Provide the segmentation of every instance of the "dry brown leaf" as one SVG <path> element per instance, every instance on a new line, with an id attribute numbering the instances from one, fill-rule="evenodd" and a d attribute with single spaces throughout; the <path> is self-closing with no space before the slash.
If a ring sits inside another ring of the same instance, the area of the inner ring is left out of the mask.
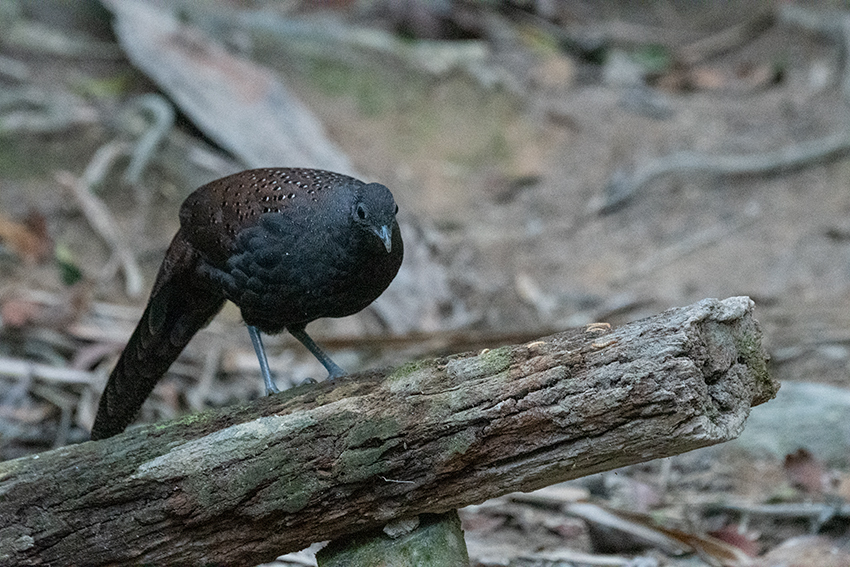
<path id="1" fill-rule="evenodd" d="M 622 511 L 623 517 L 638 521 L 645 522 L 648 527 L 653 527 L 662 533 L 683 545 L 692 547 L 705 562 L 711 565 L 721 567 L 744 567 L 752 565 L 752 558 L 741 548 L 706 534 L 699 534 L 675 528 L 670 528 L 659 525 L 651 516 Z"/>
<path id="2" fill-rule="evenodd" d="M 742 532 L 739 525 L 730 524 L 723 527 L 721 529 L 709 532 L 710 536 L 742 550 L 748 555 L 754 557 L 760 552 L 761 545 L 757 541 L 758 535 L 753 533 Z"/>
<path id="3" fill-rule="evenodd" d="M 57 294 L 58 300 L 54 302 L 40 301 L 26 290 L 12 289 L 0 296 L 0 317 L 5 325 L 11 328 L 36 327 L 43 327 L 66 332 L 67 328 L 87 313 L 91 304 L 92 286 L 90 282 L 83 281 L 64 289 Z"/>
<path id="4" fill-rule="evenodd" d="M 28 326 L 34 321 L 38 320 L 45 307 L 37 303 L 15 295 L 12 295 L 4 298 L 0 298 L 0 319 L 6 327 L 18 329 Z"/>
<path id="5" fill-rule="evenodd" d="M 619 540 L 633 542 L 642 541 L 645 546 L 653 545 L 668 554 L 679 554 L 693 552 L 698 553 L 703 560 L 710 565 L 721 567 L 742 567 L 751 565 L 753 559 L 741 549 L 711 536 L 689 532 L 660 525 L 653 517 L 649 515 L 612 509 L 588 503 L 578 503 L 565 506 L 564 511 L 578 516 L 588 521 L 589 531 L 593 534 L 592 526 L 603 527 L 606 534 L 619 533 Z M 629 549 L 624 547 L 621 551 Z"/>
<path id="6" fill-rule="evenodd" d="M 0 213 L 0 240 L 15 254 L 20 257 L 26 262 L 34 264 L 45 260 L 49 257 L 52 246 L 47 230 L 45 218 L 40 213 L 31 212 L 23 222 L 18 222 Z"/>
<path id="7" fill-rule="evenodd" d="M 680 555 L 693 552 L 693 547 L 665 534 L 648 516 L 627 513 L 588 502 L 578 502 L 565 505 L 562 510 L 567 514 L 576 516 L 584 520 L 588 526 L 588 530 L 595 552 L 611 553 L 626 552 L 653 547 L 659 549 L 670 555 Z"/>
<path id="8" fill-rule="evenodd" d="M 832 492 L 834 480 L 831 474 L 823 463 L 817 459 L 806 449 L 800 448 L 796 452 L 786 455 L 784 461 L 784 470 L 789 481 L 795 487 L 809 494 L 820 494 Z"/>

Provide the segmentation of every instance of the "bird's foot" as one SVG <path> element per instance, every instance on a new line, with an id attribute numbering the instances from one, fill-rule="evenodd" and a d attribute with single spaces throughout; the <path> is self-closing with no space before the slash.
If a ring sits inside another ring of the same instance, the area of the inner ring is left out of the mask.
<path id="1" fill-rule="evenodd" d="M 339 367 L 334 364 L 334 369 L 330 371 L 325 381 L 333 381 L 336 379 L 346 375 L 347 373 L 343 369 Z"/>
<path id="2" fill-rule="evenodd" d="M 275 394 L 280 393 L 280 391 L 272 380 L 269 375 L 268 377 L 264 375 L 264 380 L 266 392 L 267 396 Z"/>

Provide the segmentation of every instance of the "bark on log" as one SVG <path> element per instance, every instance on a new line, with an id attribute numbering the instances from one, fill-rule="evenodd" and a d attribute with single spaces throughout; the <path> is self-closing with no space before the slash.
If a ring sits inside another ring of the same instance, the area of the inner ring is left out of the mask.
<path id="1" fill-rule="evenodd" d="M 610 330 L 602 324 L 554 335 L 530 343 L 406 364 L 392 371 L 363 373 L 328 383 L 305 386 L 244 405 L 188 416 L 176 421 L 139 427 L 119 436 L 0 463 L 0 564 L 55 565 L 120 563 L 253 565 L 308 545 L 422 513 L 440 513 L 514 491 L 528 491 L 557 482 L 726 441 L 739 435 L 751 407 L 773 398 L 779 386 L 768 376 L 758 323 L 752 318 L 753 301 L 743 297 L 705 301 Z"/>

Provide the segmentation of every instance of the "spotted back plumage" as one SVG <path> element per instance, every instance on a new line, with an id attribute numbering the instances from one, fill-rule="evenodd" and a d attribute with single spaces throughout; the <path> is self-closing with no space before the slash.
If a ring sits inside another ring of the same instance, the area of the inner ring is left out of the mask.
<path id="1" fill-rule="evenodd" d="M 188 240 L 212 263 L 220 264 L 229 257 L 238 232 L 258 223 L 262 214 L 279 213 L 294 219 L 293 210 L 300 209 L 299 222 L 309 222 L 311 218 L 321 216 L 335 193 L 363 183 L 355 178 L 329 171 L 304 168 L 264 168 L 244 171 L 211 182 L 199 188 L 186 199 L 180 209 L 180 221 Z"/>

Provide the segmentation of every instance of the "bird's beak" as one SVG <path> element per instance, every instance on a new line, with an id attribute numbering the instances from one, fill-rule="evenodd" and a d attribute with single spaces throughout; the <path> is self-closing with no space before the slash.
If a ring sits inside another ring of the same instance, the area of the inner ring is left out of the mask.
<path id="1" fill-rule="evenodd" d="M 389 226 L 385 225 L 375 230 L 376 235 L 380 238 L 389 254 L 392 250 L 392 233 Z"/>

